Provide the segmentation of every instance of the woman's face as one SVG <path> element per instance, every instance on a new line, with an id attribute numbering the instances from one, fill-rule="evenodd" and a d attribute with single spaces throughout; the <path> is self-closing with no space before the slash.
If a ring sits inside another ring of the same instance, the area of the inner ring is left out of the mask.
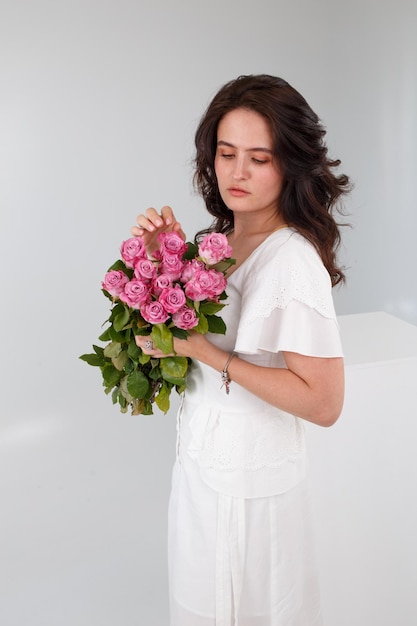
<path id="1" fill-rule="evenodd" d="M 260 213 L 266 218 L 278 212 L 278 205 L 283 179 L 279 166 L 273 155 L 273 139 L 267 122 L 261 115 L 251 110 L 239 108 L 231 111 L 224 116 L 219 123 L 217 135 L 217 147 L 214 165 L 220 193 L 224 202 L 229 209 L 236 213 Z"/>

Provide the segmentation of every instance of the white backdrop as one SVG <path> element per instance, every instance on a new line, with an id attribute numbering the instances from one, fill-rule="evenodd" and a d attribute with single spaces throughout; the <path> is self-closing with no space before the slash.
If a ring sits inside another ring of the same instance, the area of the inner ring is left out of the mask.
<path id="1" fill-rule="evenodd" d="M 416 245 L 417 214 L 412 186 L 417 169 L 417 71 L 416 3 L 412 0 L 389 1 L 271 0 L 215 0 L 211 2 L 155 0 L 151 3 L 129 0 L 0 0 L 0 195 L 1 315 L 0 514 L 0 619 L 3 626 L 102 625 L 166 624 L 165 515 L 174 438 L 174 410 L 164 416 L 134 418 L 120 415 L 101 390 L 98 372 L 76 358 L 89 351 L 107 314 L 107 304 L 100 292 L 100 281 L 139 212 L 151 205 L 172 204 L 190 236 L 209 221 L 191 185 L 194 128 L 211 97 L 223 83 L 243 73 L 269 73 L 282 76 L 302 92 L 326 125 L 331 155 L 339 157 L 356 186 L 347 206 L 353 228 L 345 231 L 342 255 L 348 270 L 348 286 L 335 294 L 338 314 L 383 310 L 417 325 Z"/>

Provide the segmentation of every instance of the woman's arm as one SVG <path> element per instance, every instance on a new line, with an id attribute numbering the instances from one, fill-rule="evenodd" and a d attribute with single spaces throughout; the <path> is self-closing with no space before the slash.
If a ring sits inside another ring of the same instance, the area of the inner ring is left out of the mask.
<path id="1" fill-rule="evenodd" d="M 342 358 L 322 358 L 306 356 L 291 352 L 283 352 L 288 369 L 265 367 L 250 363 L 235 356 L 229 364 L 228 371 L 231 381 L 237 383 L 263 400 L 280 409 L 321 426 L 331 426 L 336 422 L 342 410 L 344 393 L 344 367 Z M 199 360 L 219 372 L 219 385 L 221 382 L 221 373 L 230 355 L 213 344 L 204 336 L 197 333 L 191 333 L 187 340 L 174 339 L 174 347 L 176 354 Z M 144 351 L 157 357 L 167 356 L 156 350 L 146 351 L 145 344 L 146 337 L 137 337 L 137 342 Z M 230 388 L 230 393 L 233 394 L 233 383 Z"/>
<path id="2" fill-rule="evenodd" d="M 289 352 L 283 352 L 288 369 L 274 368 L 266 368 L 254 365 L 243 360 L 234 358 L 228 367 L 230 378 L 267 402 L 283 410 L 321 426 L 331 426 L 336 422 L 342 410 L 344 394 L 344 367 L 342 358 L 325 358 L 311 357 Z"/>

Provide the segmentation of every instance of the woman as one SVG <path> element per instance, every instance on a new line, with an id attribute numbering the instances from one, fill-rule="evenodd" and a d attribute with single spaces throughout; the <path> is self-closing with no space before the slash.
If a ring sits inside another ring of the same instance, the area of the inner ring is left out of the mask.
<path id="1" fill-rule="evenodd" d="M 325 133 L 317 117 L 301 95 L 282 79 L 262 75 L 241 77 L 225 85 L 212 100 L 196 132 L 196 183 L 215 222 L 209 230 L 226 233 L 237 263 L 228 271 L 228 306 L 221 312 L 227 326 L 226 336 L 193 334 L 186 340 L 175 340 L 175 353 L 192 358 L 193 362 L 178 419 L 178 447 L 169 512 L 169 544 L 171 619 L 172 626 L 315 626 L 322 623 L 311 528 L 304 435 L 304 421 L 330 427 L 337 419 L 342 409 L 344 387 L 343 358 L 330 288 L 344 279 L 334 256 L 341 237 L 332 212 L 339 197 L 348 190 L 348 177 L 331 172 L 340 162 L 329 160 L 323 138 Z M 160 232 L 174 230 L 184 235 L 169 206 L 159 213 L 152 208 L 138 218 L 132 233 L 143 237 L 151 250 Z M 137 337 L 138 344 L 148 355 L 165 356 L 151 345 L 146 337 Z"/>

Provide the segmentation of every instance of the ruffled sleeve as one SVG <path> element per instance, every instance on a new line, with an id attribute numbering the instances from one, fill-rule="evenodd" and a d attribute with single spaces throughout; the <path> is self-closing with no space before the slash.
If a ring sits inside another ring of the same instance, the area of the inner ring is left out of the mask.
<path id="1" fill-rule="evenodd" d="M 290 351 L 310 356 L 327 357 L 343 356 L 337 322 L 332 298 L 330 277 L 314 247 L 298 233 L 289 229 L 285 235 L 281 232 L 271 236 L 252 254 L 244 270 L 240 275 L 242 300 L 235 350 L 240 353 L 253 354 L 260 350 L 269 352 Z"/>

